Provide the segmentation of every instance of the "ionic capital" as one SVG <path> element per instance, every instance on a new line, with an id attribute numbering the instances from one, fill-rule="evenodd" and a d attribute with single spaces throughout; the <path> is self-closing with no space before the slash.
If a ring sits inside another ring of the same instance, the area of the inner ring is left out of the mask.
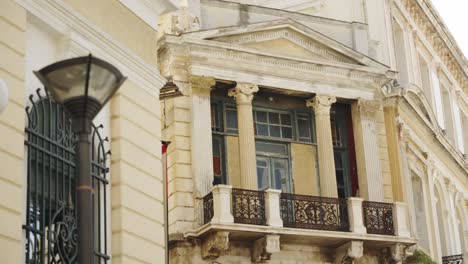
<path id="1" fill-rule="evenodd" d="M 306 105 L 307 107 L 311 107 L 315 110 L 315 115 L 329 115 L 330 113 L 330 109 L 332 104 L 336 102 L 336 97 L 324 95 L 316 95 L 314 98 L 306 100 Z"/>
<path id="2" fill-rule="evenodd" d="M 195 76 L 193 75 L 189 77 L 190 85 L 191 83 L 192 94 L 206 95 L 210 95 L 211 90 L 216 83 L 215 79 L 211 77 Z"/>
<path id="3" fill-rule="evenodd" d="M 358 99 L 357 105 L 361 116 L 370 117 L 375 117 L 375 116 L 377 112 L 380 108 L 380 103 L 377 101 L 366 100 L 362 99 Z"/>
<path id="4" fill-rule="evenodd" d="M 233 88 L 228 91 L 228 96 L 233 97 L 236 99 L 237 104 L 251 104 L 252 101 L 255 93 L 259 91 L 259 90 L 258 86 L 254 84 L 244 83 L 237 83 L 236 87 Z"/>

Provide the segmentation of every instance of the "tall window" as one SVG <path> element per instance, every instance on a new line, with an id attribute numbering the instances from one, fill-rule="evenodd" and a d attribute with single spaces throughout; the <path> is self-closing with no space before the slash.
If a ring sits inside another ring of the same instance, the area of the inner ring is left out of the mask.
<path id="1" fill-rule="evenodd" d="M 453 118 L 452 103 L 449 88 L 441 84 L 442 101 L 443 105 L 443 112 L 445 128 L 444 129 L 446 135 L 450 142 L 454 143 L 455 145 L 455 134 Z"/>
<path id="2" fill-rule="evenodd" d="M 434 108 L 434 101 L 431 83 L 430 80 L 430 73 L 428 64 L 424 58 L 420 55 L 418 57 L 419 61 L 421 78 L 421 87 L 423 92 L 425 96 L 432 108 Z"/>
<path id="3" fill-rule="evenodd" d="M 429 245 L 429 239 L 427 230 L 427 226 L 425 208 L 425 202 L 423 192 L 423 187 L 422 180 L 418 176 L 413 173 L 412 178 L 413 199 L 414 207 L 414 212 L 416 223 L 416 229 L 420 244 L 426 251 L 427 253 L 430 248 Z"/>
<path id="4" fill-rule="evenodd" d="M 338 196 L 341 198 L 345 198 L 357 195 L 358 185 L 355 156 L 353 130 L 350 109 L 349 105 L 341 104 L 335 104 L 331 110 L 331 122 L 332 140 L 334 149 L 334 153 L 336 176 Z"/>
<path id="5" fill-rule="evenodd" d="M 30 97 L 32 106 L 27 108 L 27 124 L 26 131 L 27 139 L 25 143 L 27 150 L 27 185 L 26 222 L 24 226 L 26 237 L 26 244 L 25 257 L 26 263 L 74 263 L 77 255 L 77 232 L 75 202 L 75 183 L 74 179 L 75 167 L 74 152 L 75 136 L 71 129 L 71 122 L 62 106 L 44 97 L 38 92 L 39 99 L 35 101 Z M 96 263 L 106 263 L 109 258 L 107 254 L 107 230 L 106 226 L 107 176 L 108 169 L 106 165 L 107 152 L 104 147 L 105 140 L 99 135 L 98 128 L 93 126 L 93 132 L 91 138 L 93 153 L 91 153 L 91 174 L 94 191 L 93 216 L 95 220 L 94 224 Z"/>
<path id="6" fill-rule="evenodd" d="M 393 33 L 394 37 L 395 53 L 397 70 L 399 73 L 399 80 L 400 84 L 408 84 L 409 80 L 408 68 L 407 61 L 407 54 L 405 42 L 405 32 L 394 19 L 393 24 Z"/>

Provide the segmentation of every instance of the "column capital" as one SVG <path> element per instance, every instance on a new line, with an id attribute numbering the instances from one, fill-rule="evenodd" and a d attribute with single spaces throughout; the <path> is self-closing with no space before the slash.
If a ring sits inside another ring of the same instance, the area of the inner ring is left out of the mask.
<path id="1" fill-rule="evenodd" d="M 191 83 L 192 94 L 209 95 L 211 91 L 211 90 L 216 83 L 215 79 L 212 77 L 210 77 L 198 76 L 193 75 L 189 77 L 190 85 Z"/>
<path id="2" fill-rule="evenodd" d="M 375 116 L 377 112 L 380 108 L 380 102 L 375 100 L 367 100 L 360 98 L 359 98 L 357 102 L 358 109 L 361 116 L 370 117 L 375 117 Z"/>
<path id="3" fill-rule="evenodd" d="M 228 91 L 228 96 L 233 97 L 236 99 L 237 104 L 250 104 L 253 99 L 254 93 L 258 92 L 259 90 L 258 86 L 256 84 L 244 83 L 237 83 L 236 87 L 233 88 Z"/>
<path id="4" fill-rule="evenodd" d="M 332 104 L 336 102 L 336 97 L 325 95 L 316 95 L 314 98 L 306 100 L 306 106 L 309 107 L 313 108 L 315 112 L 315 115 L 329 115 L 330 113 L 330 109 Z"/>

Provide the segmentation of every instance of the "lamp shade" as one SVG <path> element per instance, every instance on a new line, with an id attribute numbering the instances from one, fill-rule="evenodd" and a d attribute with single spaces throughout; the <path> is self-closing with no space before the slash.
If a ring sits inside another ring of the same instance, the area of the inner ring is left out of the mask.
<path id="1" fill-rule="evenodd" d="M 109 63 L 90 55 L 89 56 L 73 58 L 57 62 L 45 67 L 34 73 L 57 102 L 65 105 L 72 115 L 82 114 L 87 113 L 86 116 L 93 118 L 117 90 L 126 79 L 118 69 Z"/>

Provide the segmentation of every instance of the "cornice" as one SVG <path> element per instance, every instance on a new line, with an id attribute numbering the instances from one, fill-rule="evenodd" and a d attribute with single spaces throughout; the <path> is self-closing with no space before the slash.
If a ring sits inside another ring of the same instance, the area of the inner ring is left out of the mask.
<path id="1" fill-rule="evenodd" d="M 423 37 L 429 44 L 442 61 L 455 80 L 457 81 L 465 92 L 468 90 L 468 63 L 458 47 L 453 44 L 454 42 L 452 37 L 434 10 L 432 6 L 428 5 L 425 0 L 394 0 L 394 6 L 402 13 L 406 20 L 411 19 L 410 28 L 416 27 Z M 416 36 L 420 37 L 417 33 Z"/>
<path id="2" fill-rule="evenodd" d="M 80 55 L 91 52 L 96 55 L 114 64 L 131 80 L 153 95 L 158 95 L 160 88 L 167 82 L 160 74 L 156 66 L 151 65 L 144 61 L 132 51 L 122 45 L 107 33 L 101 30 L 95 25 L 79 14 L 62 1 L 48 0 L 17 0 L 18 3 L 31 13 L 40 18 L 45 19 L 44 22 L 65 36 L 65 45 L 69 45 L 69 52 L 66 56 L 75 55 Z"/>

